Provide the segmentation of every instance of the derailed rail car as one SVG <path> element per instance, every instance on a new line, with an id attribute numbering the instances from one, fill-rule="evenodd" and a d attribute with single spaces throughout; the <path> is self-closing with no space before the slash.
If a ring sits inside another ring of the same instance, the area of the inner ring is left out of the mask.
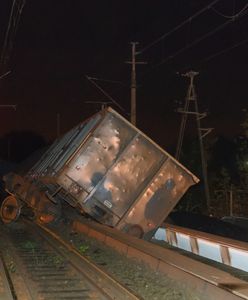
<path id="1" fill-rule="evenodd" d="M 19 202 L 24 203 L 28 207 L 32 207 L 36 217 L 41 221 L 48 222 L 53 220 L 58 215 L 61 201 L 66 201 L 81 212 L 86 213 L 98 221 L 126 232 L 140 236 L 153 230 L 159 226 L 189 187 L 198 182 L 197 178 L 176 160 L 130 123 L 111 108 L 107 108 L 74 128 L 61 138 L 55 141 L 43 156 L 31 169 L 24 178 L 11 174 L 5 177 L 6 188 L 12 196 L 2 205 L 1 212 L 3 220 L 5 212 L 5 222 L 21 212 L 14 209 L 11 217 L 10 208 L 16 200 L 15 207 L 20 206 Z"/>

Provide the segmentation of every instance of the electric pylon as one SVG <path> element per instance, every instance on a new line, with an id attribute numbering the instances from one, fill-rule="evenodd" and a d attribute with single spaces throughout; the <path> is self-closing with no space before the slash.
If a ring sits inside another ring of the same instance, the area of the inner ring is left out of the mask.
<path id="1" fill-rule="evenodd" d="M 209 209 L 210 205 L 210 198 L 208 182 L 207 169 L 207 165 L 205 157 L 203 139 L 213 128 L 201 128 L 201 119 L 207 116 L 206 112 L 202 113 L 199 113 L 197 98 L 197 95 L 195 89 L 194 83 L 194 79 L 199 73 L 192 70 L 184 74 L 181 75 L 190 79 L 190 83 L 188 88 L 187 95 L 185 101 L 184 109 L 179 109 L 178 112 L 182 113 L 182 116 L 176 153 L 176 157 L 179 161 L 180 157 L 181 151 L 185 132 L 186 124 L 189 114 L 195 116 L 196 123 L 199 142 L 201 159 L 202 169 L 202 173 L 204 185 L 205 195 L 206 199 L 207 209 Z"/>

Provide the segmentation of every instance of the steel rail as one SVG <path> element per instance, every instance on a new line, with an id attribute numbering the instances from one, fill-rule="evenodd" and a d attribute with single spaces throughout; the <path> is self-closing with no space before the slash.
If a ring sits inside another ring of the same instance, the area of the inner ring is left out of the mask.
<path id="1" fill-rule="evenodd" d="M 165 274 L 169 277 L 177 281 L 178 281 L 199 293 L 204 298 L 206 294 L 211 296 L 214 299 L 225 300 L 248 299 L 248 283 L 234 276 L 228 272 L 207 263 L 195 260 L 194 257 L 186 256 L 173 249 L 164 248 L 159 245 L 132 237 L 117 230 L 82 218 L 74 218 L 72 225 L 72 230 L 86 235 L 102 242 L 130 258 L 134 258 L 141 262 L 146 264 L 154 270 Z"/>
<path id="2" fill-rule="evenodd" d="M 106 300 L 114 299 L 137 300 L 142 298 L 135 295 L 128 289 L 124 287 L 117 281 L 77 252 L 67 243 L 65 242 L 49 229 L 30 221 L 23 220 L 13 225 L 22 226 L 20 230 L 7 226 L 7 232 L 1 234 L 0 247 L 4 245 L 3 240 L 7 240 L 7 250 L 6 256 L 11 256 L 11 261 L 14 265 L 14 273 L 22 273 L 22 279 L 24 284 L 18 286 L 13 280 L 13 287 L 17 296 L 15 299 L 21 299 L 33 300 L 42 299 L 46 300 L 55 299 L 71 299 L 75 300 L 84 298 Z M 10 298 L 2 298 L 0 293 L 0 300 L 14 300 Z M 10 278 L 15 275 L 10 273 Z"/>
<path id="3" fill-rule="evenodd" d="M 136 300 L 140 300 L 141 298 L 137 296 L 118 281 L 105 272 L 96 265 L 89 260 L 84 256 L 79 253 L 72 245 L 65 241 L 61 238 L 54 232 L 41 224 L 35 223 L 36 225 L 35 231 L 38 232 L 41 237 L 48 242 L 51 246 L 56 248 L 61 255 L 65 255 L 61 251 L 61 246 L 65 247 L 69 251 L 67 255 L 70 260 L 71 264 L 82 273 L 93 283 L 99 288 L 104 291 L 105 294 L 108 295 L 109 299 L 115 299 Z"/>

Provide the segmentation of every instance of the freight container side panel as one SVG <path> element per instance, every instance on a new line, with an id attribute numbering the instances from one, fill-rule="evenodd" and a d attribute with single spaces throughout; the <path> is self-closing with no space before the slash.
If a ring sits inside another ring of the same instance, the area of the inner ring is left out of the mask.
<path id="1" fill-rule="evenodd" d="M 80 131 L 80 128 L 76 127 L 78 128 L 73 128 L 73 130 L 71 131 L 69 136 L 66 135 L 61 138 L 59 145 L 56 150 L 57 150 L 53 155 L 47 154 L 49 155 L 51 159 L 50 159 L 48 172 L 46 174 L 48 175 L 48 173 L 50 174 L 54 168 L 54 164 L 56 164 L 56 162 L 60 160 L 60 157 L 64 155 L 66 147 L 71 144 Z"/>
<path id="2" fill-rule="evenodd" d="M 68 188 L 70 181 L 77 184 L 89 193 L 92 191 L 92 190 L 104 176 L 108 170 L 115 162 L 129 143 L 131 139 L 136 135 L 136 131 L 120 119 L 111 114 L 106 114 L 104 120 L 99 125 L 92 135 L 82 147 L 61 174 L 58 180 L 63 187 Z"/>
<path id="3" fill-rule="evenodd" d="M 143 136 L 137 135 L 131 142 L 126 150 L 117 162 L 108 172 L 101 183 L 96 188 L 93 197 L 113 211 L 117 216 L 121 217 L 132 204 L 138 196 L 145 188 L 167 157 L 156 147 L 145 139 Z"/>
<path id="4" fill-rule="evenodd" d="M 199 180 L 172 157 L 141 132 L 112 109 L 108 109 L 95 115 L 90 119 L 76 127 L 54 143 L 47 152 L 31 171 L 39 175 L 54 176 L 56 188 L 59 184 L 62 188 L 59 192 L 59 197 L 80 210 L 86 212 L 102 223 L 117 227 L 124 231 L 132 225 L 138 225 L 145 233 L 150 231 L 161 223 L 189 187 Z"/>
<path id="5" fill-rule="evenodd" d="M 75 128 L 68 133 L 70 134 L 67 134 L 60 139 L 58 144 L 54 150 L 53 151 L 49 151 L 48 156 L 48 158 L 46 162 L 46 168 L 45 165 L 42 169 L 42 174 L 40 175 L 48 175 L 50 174 L 52 169 L 51 168 L 52 164 L 57 160 L 59 156 L 63 154 L 65 145 L 70 143 L 73 139 L 77 133 L 78 130 Z"/>
<path id="6" fill-rule="evenodd" d="M 66 144 L 64 147 L 62 155 L 56 159 L 52 165 L 52 168 L 53 172 L 57 173 L 64 165 L 72 155 L 76 152 L 80 145 L 92 131 L 102 117 L 102 116 L 103 115 L 100 114 L 96 115 L 92 118 L 86 123 L 83 123 L 78 129 L 77 134 L 71 142 Z"/>
<path id="7" fill-rule="evenodd" d="M 50 158 L 49 159 L 48 153 L 53 153 L 58 145 L 59 141 L 57 139 L 48 149 L 43 155 L 40 159 L 29 171 L 27 175 L 29 176 L 33 176 L 41 173 L 42 170 L 46 167 L 48 163 L 47 162 Z"/>
<path id="8" fill-rule="evenodd" d="M 145 232 L 147 232 L 158 226 L 168 215 L 173 208 L 189 187 L 195 183 L 192 176 L 189 174 L 182 168 L 170 159 L 168 159 L 143 193 L 133 206 L 127 213 L 123 221 L 118 224 L 118 229 L 123 229 L 128 224 L 137 224 L 141 226 Z"/>
<path id="9" fill-rule="evenodd" d="M 55 140 L 55 141 L 49 148 L 46 152 L 41 158 L 29 172 L 29 175 L 38 175 L 38 176 L 45 172 L 48 167 L 55 158 L 56 160 L 56 158 L 62 150 L 62 148 L 67 141 L 73 135 L 75 131 L 75 128 L 68 132 L 60 139 Z"/>
<path id="10" fill-rule="evenodd" d="M 47 175 L 54 176 L 56 172 L 58 172 L 60 168 L 64 165 L 69 158 L 77 149 L 82 140 L 86 139 L 85 138 L 100 119 L 102 115 L 98 114 L 93 117 L 86 122 L 80 124 L 79 126 L 75 127 L 58 140 L 55 141 L 47 151 L 38 163 L 30 170 L 29 174 L 43 175 Z"/>

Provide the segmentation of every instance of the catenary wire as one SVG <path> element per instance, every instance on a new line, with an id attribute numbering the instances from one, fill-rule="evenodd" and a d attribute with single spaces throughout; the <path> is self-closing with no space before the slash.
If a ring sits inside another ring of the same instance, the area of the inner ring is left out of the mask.
<path id="1" fill-rule="evenodd" d="M 126 112 L 124 108 L 111 96 L 101 87 L 93 80 L 94 79 L 86 75 L 84 76 L 104 95 L 113 103 L 120 109 L 124 112 Z"/>
<path id="2" fill-rule="evenodd" d="M 213 35 L 231 23 L 234 22 L 239 18 L 244 16 L 247 14 L 248 10 L 247 10 L 241 14 L 236 18 L 234 19 L 230 19 L 227 21 L 223 23 L 211 31 L 208 32 L 184 47 L 175 52 L 174 53 L 153 66 L 152 69 L 156 68 L 164 64 L 173 59 L 178 55 L 191 48 L 207 38 Z"/>
<path id="3" fill-rule="evenodd" d="M 228 52 L 234 49 L 247 43 L 248 43 L 248 38 L 245 39 L 231 46 L 214 53 L 215 54 L 212 54 L 202 60 L 201 60 L 200 64 L 203 63 L 207 62 L 216 57 L 223 54 Z"/>
<path id="4" fill-rule="evenodd" d="M 213 1 L 209 4 L 200 10 L 190 17 L 188 18 L 178 25 L 171 30 L 167 32 L 149 44 L 141 49 L 142 50 L 138 51 L 138 54 L 140 54 L 144 52 L 158 43 L 167 37 L 181 28 L 188 23 L 189 23 L 194 19 L 209 9 L 218 2 L 221 0 L 216 0 L 214 1 Z"/>
<path id="5" fill-rule="evenodd" d="M 21 14 L 26 2 L 25 0 L 13 0 L 10 16 L 5 37 L 0 59 L 0 71 L 2 72 L 6 72 L 5 68 L 6 68 L 12 52 L 14 44 L 14 39 L 16 35 L 20 20 Z"/>
<path id="6" fill-rule="evenodd" d="M 193 65 L 195 69 L 196 68 L 200 68 L 200 66 L 209 61 L 215 58 L 232 50 L 238 47 L 246 44 L 247 42 L 248 44 L 248 38 L 247 38 L 243 40 L 238 42 L 231 46 L 223 49 L 212 54 L 202 59 Z M 186 65 L 180 69 L 182 70 L 176 73 L 181 73 L 186 71 L 187 70 L 188 70 L 193 67 L 189 65 Z"/>
<path id="7" fill-rule="evenodd" d="M 243 13 L 248 7 L 248 2 L 238 13 L 231 15 L 226 15 L 217 10 L 216 8 L 212 7 L 211 8 L 215 13 L 225 18 L 229 19 L 233 19 L 237 17 Z"/>

